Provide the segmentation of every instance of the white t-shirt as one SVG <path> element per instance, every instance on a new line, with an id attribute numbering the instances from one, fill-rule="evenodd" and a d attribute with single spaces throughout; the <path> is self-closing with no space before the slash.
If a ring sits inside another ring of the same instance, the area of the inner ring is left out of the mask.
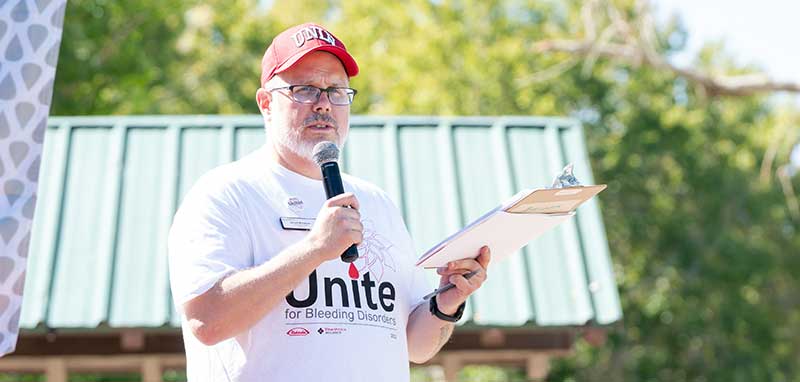
<path id="1" fill-rule="evenodd" d="M 302 239 L 309 231 L 283 229 L 280 217 L 315 218 L 326 198 L 322 182 L 292 172 L 274 162 L 264 146 L 241 160 L 218 167 L 203 176 L 186 196 L 174 219 L 168 241 L 171 289 L 181 318 L 187 358 L 187 373 L 190 381 L 409 381 L 406 327 L 409 314 L 431 289 L 422 271 L 414 267 L 414 252 L 412 242 L 399 211 L 384 192 L 365 181 L 343 174 L 344 189 L 358 197 L 365 239 L 359 247 L 359 259 L 351 266 L 337 259 L 325 262 L 276 307 L 246 332 L 212 346 L 205 346 L 192 335 L 181 309 L 184 303 L 204 293 L 226 275 L 265 263 L 288 246 Z"/>

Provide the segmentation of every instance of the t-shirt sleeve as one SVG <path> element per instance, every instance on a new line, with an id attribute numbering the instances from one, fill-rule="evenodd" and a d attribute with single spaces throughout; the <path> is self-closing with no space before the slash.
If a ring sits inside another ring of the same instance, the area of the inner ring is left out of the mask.
<path id="1" fill-rule="evenodd" d="M 237 271 L 252 267 L 252 253 L 250 240 L 241 210 L 237 204 L 232 192 L 232 185 L 207 174 L 199 180 L 186 196 L 174 218 L 168 239 L 168 251 L 171 287 L 176 306 L 180 311 L 184 303 L 206 292 L 220 280 L 228 275 Z"/>

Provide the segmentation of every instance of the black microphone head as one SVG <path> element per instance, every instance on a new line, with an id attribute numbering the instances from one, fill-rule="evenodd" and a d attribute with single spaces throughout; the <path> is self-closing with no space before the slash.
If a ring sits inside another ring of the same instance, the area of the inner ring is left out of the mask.
<path id="1" fill-rule="evenodd" d="M 339 150 L 338 146 L 334 143 L 329 141 L 324 141 L 315 145 L 313 149 L 312 154 L 313 159 L 317 165 L 321 166 L 326 163 L 333 162 L 337 162 L 339 155 Z"/>

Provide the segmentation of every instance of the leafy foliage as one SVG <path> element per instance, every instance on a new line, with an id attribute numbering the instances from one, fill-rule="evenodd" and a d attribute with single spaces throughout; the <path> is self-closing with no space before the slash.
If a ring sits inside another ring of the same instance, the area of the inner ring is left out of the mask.
<path id="1" fill-rule="evenodd" d="M 760 162 L 770 141 L 782 139 L 777 110 L 763 97 L 713 98 L 671 73 L 648 67 L 624 65 L 603 59 L 557 71 L 561 62 L 576 59 L 565 54 L 533 55 L 529 46 L 538 39 L 566 38 L 577 33 L 580 2 L 415 0 L 388 3 L 371 0 L 274 2 L 269 8 L 247 0 L 192 2 L 72 0 L 68 7 L 53 104 L 55 114 L 226 113 L 257 113 L 254 101 L 261 54 L 275 33 L 299 22 L 314 21 L 330 26 L 355 54 L 363 71 L 352 83 L 360 91 L 352 112 L 376 114 L 497 115 L 570 115 L 583 120 L 596 180 L 610 184 L 601 201 L 625 315 L 622 324 L 612 329 L 607 345 L 598 348 L 579 341 L 576 354 L 553 365 L 551 380 L 711 380 L 716 381 L 797 380 L 800 351 L 800 282 L 800 239 L 777 180 L 759 181 Z M 745 72 L 712 46 L 698 57 L 697 66 Z M 681 49 L 684 33 L 675 23 L 656 31 L 666 56 Z M 631 0 L 612 2 L 628 14 L 637 12 Z M 787 142 L 780 145 L 779 156 L 787 156 Z M 796 126 L 800 119 L 794 110 L 789 121 Z"/>

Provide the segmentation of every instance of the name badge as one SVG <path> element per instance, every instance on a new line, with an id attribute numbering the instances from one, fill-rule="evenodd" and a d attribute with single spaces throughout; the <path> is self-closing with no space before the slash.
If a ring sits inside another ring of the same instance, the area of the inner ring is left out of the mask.
<path id="1" fill-rule="evenodd" d="M 316 219 L 312 218 L 292 217 L 280 217 L 280 222 L 283 229 L 288 230 L 297 230 L 310 231 Z"/>

